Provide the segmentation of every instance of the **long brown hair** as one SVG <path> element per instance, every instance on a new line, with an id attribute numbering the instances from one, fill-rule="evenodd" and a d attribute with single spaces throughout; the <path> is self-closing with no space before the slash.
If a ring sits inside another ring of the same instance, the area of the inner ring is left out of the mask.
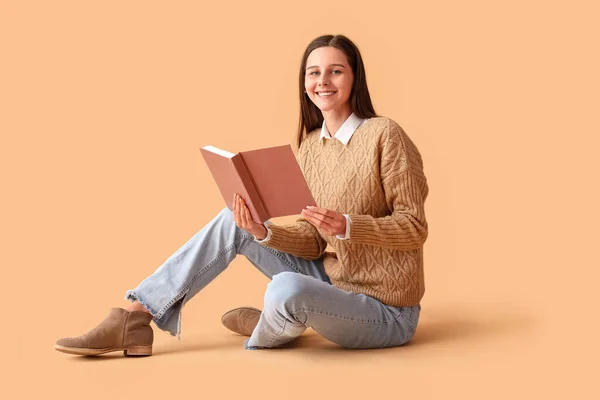
<path id="1" fill-rule="evenodd" d="M 367 85 L 365 69 L 361 55 L 356 45 L 349 39 L 342 35 L 323 35 L 313 40 L 307 47 L 302 58 L 299 77 L 300 115 L 297 136 L 297 145 L 299 149 L 305 135 L 322 126 L 323 118 L 321 111 L 317 107 L 304 92 L 305 78 L 307 58 L 312 51 L 321 47 L 333 47 L 342 51 L 345 55 L 352 70 L 354 76 L 350 99 L 350 104 L 352 112 L 359 118 L 368 118 L 377 117 L 373 107 Z"/>

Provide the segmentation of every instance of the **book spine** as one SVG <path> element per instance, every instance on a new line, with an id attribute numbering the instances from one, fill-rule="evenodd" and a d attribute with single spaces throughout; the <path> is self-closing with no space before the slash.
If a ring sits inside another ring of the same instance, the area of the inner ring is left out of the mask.
<path id="1" fill-rule="evenodd" d="M 231 159 L 238 174 L 249 196 L 249 200 L 255 211 L 258 222 L 263 223 L 269 219 L 270 217 L 258 192 L 251 176 L 241 154 L 238 153 Z"/>

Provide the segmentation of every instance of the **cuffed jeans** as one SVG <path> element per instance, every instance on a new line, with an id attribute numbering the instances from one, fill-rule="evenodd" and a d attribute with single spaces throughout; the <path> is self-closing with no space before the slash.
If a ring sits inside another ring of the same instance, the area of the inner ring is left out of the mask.
<path id="1" fill-rule="evenodd" d="M 264 307 L 258 323 L 245 347 L 251 349 L 277 347 L 295 339 L 310 327 L 328 340 L 348 348 L 377 348 L 399 346 L 409 341 L 414 334 L 421 309 L 420 305 L 409 307 L 394 307 L 386 305 L 369 296 L 346 291 L 332 285 L 324 269 L 322 259 L 314 260 L 303 259 L 271 248 L 255 241 L 253 235 L 236 226 L 231 209 L 225 208 L 133 290 L 128 290 L 125 298 L 133 302 L 137 300 L 150 312 L 157 327 L 179 337 L 181 329 L 181 312 L 183 305 L 228 267 L 238 254 L 244 255 L 255 267 L 272 280 L 267 286 L 264 299 Z"/>

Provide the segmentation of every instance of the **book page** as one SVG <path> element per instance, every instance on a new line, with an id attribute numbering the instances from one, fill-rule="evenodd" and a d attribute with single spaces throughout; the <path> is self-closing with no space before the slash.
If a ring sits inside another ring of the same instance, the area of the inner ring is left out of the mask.
<path id="1" fill-rule="evenodd" d="M 221 149 L 215 147 L 210 145 L 208 145 L 203 147 L 203 149 L 204 149 L 228 158 L 232 158 L 235 154 L 231 153 Z"/>

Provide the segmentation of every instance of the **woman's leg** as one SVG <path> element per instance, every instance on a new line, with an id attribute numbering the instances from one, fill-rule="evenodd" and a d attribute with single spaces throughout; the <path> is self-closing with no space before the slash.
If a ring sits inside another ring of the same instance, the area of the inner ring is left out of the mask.
<path id="1" fill-rule="evenodd" d="M 283 272 L 273 277 L 272 281 L 268 284 L 264 300 L 264 308 L 258 323 L 251 336 L 246 342 L 246 348 L 251 349 L 277 347 L 294 339 L 303 333 L 306 328 L 310 327 L 329 340 L 342 346 L 350 348 L 378 348 L 399 346 L 409 341 L 415 332 L 420 312 L 420 305 L 409 307 L 394 307 L 388 306 L 369 296 L 348 292 L 312 277 L 299 274 Z"/>
<path id="2" fill-rule="evenodd" d="M 226 269 L 238 254 L 242 254 L 265 275 L 270 278 L 281 272 L 290 272 L 313 277 L 329 285 L 329 279 L 324 270 L 322 260 L 309 260 L 297 257 L 269 248 L 254 241 L 252 235 L 235 224 L 231 210 L 225 208 L 162 264 L 154 273 L 142 281 L 135 289 L 127 291 L 125 298 L 131 301 L 137 300 L 153 317 L 155 324 L 161 329 L 179 337 L 181 326 L 181 309 L 186 302 Z M 136 302 L 135 308 L 141 308 Z"/>
<path id="3" fill-rule="evenodd" d="M 224 270 L 238 254 L 243 254 L 254 265 L 269 278 L 280 272 L 291 271 L 299 275 L 309 275 L 329 283 L 328 278 L 324 271 L 322 260 L 308 260 L 300 258 L 268 248 L 253 240 L 253 236 L 235 224 L 232 211 L 225 208 L 177 251 L 150 276 L 144 280 L 133 290 L 127 291 L 126 298 L 134 302 L 128 310 L 116 307 L 111 309 L 108 316 L 95 328 L 81 336 L 57 339 L 55 349 L 62 352 L 81 355 L 95 355 L 124 350 L 125 355 L 148 355 L 152 354 L 153 331 L 149 324 L 153 320 L 158 327 L 179 337 L 181 322 L 181 309 L 184 304 Z"/>

